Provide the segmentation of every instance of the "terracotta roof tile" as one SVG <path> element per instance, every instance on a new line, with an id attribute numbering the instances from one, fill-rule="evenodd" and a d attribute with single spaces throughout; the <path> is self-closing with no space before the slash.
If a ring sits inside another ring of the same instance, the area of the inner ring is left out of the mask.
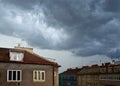
<path id="1" fill-rule="evenodd" d="M 82 70 L 80 68 L 76 68 L 74 69 L 70 68 L 65 71 L 59 74 L 64 75 L 76 75 L 79 70 Z"/>
<path id="2" fill-rule="evenodd" d="M 7 62 L 10 63 L 10 62 L 14 63 L 12 62 L 17 63 L 30 64 L 34 64 L 47 65 L 51 65 L 56 67 L 60 67 L 61 66 L 56 63 L 48 60 L 43 57 L 38 55 L 34 53 L 28 52 L 29 51 L 22 50 L 11 48 L 0 48 L 0 62 Z M 24 57 L 23 61 L 10 61 L 9 52 L 10 51 L 20 51 L 24 53 Z"/>

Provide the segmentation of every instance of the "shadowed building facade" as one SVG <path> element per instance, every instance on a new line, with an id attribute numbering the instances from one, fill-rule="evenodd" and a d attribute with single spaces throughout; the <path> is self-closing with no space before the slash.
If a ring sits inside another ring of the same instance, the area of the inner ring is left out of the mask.
<path id="1" fill-rule="evenodd" d="M 81 69 L 76 68 L 74 69 L 70 68 L 68 69 L 62 73 L 59 74 L 59 86 L 76 86 L 77 84 L 77 72 Z"/>
<path id="2" fill-rule="evenodd" d="M 77 82 L 77 86 L 120 86 L 120 64 L 116 64 L 107 63 L 103 64 L 100 66 L 99 67 L 96 63 L 96 65 L 89 66 L 85 66 L 81 69 L 82 70 L 78 72 Z"/>

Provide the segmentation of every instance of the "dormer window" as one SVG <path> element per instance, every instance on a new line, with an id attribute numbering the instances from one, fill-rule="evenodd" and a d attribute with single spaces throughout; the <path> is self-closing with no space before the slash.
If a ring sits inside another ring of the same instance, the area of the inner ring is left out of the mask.
<path id="1" fill-rule="evenodd" d="M 24 52 L 23 51 L 19 51 L 15 50 L 13 51 L 12 49 L 9 53 L 10 59 L 12 61 L 23 61 L 24 56 Z"/>

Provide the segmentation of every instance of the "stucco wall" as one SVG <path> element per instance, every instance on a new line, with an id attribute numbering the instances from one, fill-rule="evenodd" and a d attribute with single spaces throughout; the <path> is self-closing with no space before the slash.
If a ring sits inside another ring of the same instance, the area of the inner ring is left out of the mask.
<path id="1" fill-rule="evenodd" d="M 22 64 L 8 63 L 0 63 L 0 86 L 18 86 L 18 83 L 14 82 L 15 83 L 11 82 L 7 82 L 7 70 L 22 70 L 22 81 L 21 81 L 19 86 L 53 86 L 53 66 L 47 65 L 41 65 L 27 64 Z M 44 70 L 45 72 L 45 82 L 34 82 L 33 79 L 33 70 Z"/>

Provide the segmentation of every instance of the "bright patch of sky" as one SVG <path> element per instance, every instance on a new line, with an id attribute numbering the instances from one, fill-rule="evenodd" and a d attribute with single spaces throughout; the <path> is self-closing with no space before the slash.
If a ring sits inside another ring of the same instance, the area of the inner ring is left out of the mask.
<path id="1" fill-rule="evenodd" d="M 60 66 L 60 71 L 58 72 L 62 72 L 68 68 L 83 67 L 81 66 L 96 64 L 100 64 L 102 62 L 107 62 L 111 61 L 111 59 L 105 56 L 99 56 L 95 55 L 97 56 L 88 57 L 84 58 L 79 56 L 74 56 L 74 54 L 68 51 L 63 51 L 53 50 L 43 49 L 39 49 L 34 47 L 34 49 L 33 47 L 35 53 L 48 59 L 56 62 L 62 66 L 61 68 Z M 18 45 L 19 44 L 23 47 L 32 47 L 30 46 L 23 40 L 22 39 L 13 37 L 7 36 L 0 34 L 0 38 L 1 42 L 0 43 L 0 47 L 13 48 L 13 47 Z"/>

